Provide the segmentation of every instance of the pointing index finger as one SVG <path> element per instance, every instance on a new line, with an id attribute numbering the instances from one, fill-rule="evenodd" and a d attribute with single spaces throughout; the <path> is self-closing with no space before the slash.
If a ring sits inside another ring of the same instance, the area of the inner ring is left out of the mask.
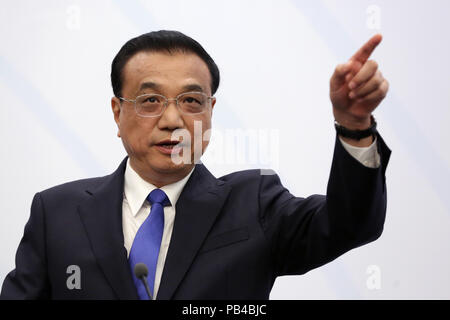
<path id="1" fill-rule="evenodd" d="M 374 50 L 382 40 L 382 38 L 381 34 L 376 34 L 361 47 L 350 59 L 351 60 L 355 61 L 355 60 L 360 62 L 364 64 L 367 61 Z"/>

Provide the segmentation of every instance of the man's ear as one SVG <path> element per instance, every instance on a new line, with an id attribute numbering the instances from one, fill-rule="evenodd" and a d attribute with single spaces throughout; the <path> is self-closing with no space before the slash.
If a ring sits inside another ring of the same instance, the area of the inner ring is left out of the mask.
<path id="1" fill-rule="evenodd" d="M 120 137 L 121 137 L 120 132 L 120 121 L 121 105 L 120 100 L 116 97 L 115 96 L 111 98 L 111 105 L 114 116 L 114 121 L 116 122 L 118 129 L 117 136 Z"/>
<path id="2" fill-rule="evenodd" d="M 216 98 L 214 98 L 216 97 L 212 98 L 211 105 L 211 111 L 213 111 L 214 106 L 216 102 Z"/>

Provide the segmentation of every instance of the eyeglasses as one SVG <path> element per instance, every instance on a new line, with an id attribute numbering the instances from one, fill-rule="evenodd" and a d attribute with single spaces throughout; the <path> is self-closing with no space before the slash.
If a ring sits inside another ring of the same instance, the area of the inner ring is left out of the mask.
<path id="1" fill-rule="evenodd" d="M 201 92 L 187 92 L 179 95 L 173 99 L 169 99 L 162 95 L 156 94 L 145 94 L 137 96 L 135 100 L 127 99 L 119 96 L 119 100 L 134 103 L 137 115 L 144 117 L 157 117 L 163 114 L 170 101 L 176 101 L 176 105 L 182 114 L 191 115 L 195 115 L 203 113 L 211 106 L 211 100 L 216 98 L 207 95 Z"/>

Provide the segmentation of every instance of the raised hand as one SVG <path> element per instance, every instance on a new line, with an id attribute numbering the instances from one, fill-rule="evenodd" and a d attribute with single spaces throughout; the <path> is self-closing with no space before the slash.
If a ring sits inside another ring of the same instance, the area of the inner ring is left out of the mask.
<path id="1" fill-rule="evenodd" d="M 382 40 L 382 36 L 378 34 L 374 36 L 365 44 L 345 63 L 337 66 L 330 80 L 330 97 L 333 107 L 334 119 L 344 126 L 350 129 L 367 129 L 370 125 L 370 116 L 373 111 L 386 96 L 389 86 L 388 82 L 383 76 L 379 70 L 377 62 L 373 60 L 368 60 L 374 50 Z"/>

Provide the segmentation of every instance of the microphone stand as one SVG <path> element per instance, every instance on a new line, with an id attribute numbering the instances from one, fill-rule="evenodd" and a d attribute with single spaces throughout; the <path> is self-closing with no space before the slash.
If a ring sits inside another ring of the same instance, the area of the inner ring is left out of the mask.
<path id="1" fill-rule="evenodd" d="M 143 283 L 150 300 L 152 300 L 152 296 L 151 296 L 147 280 L 147 278 L 144 274 L 140 279 Z"/>

